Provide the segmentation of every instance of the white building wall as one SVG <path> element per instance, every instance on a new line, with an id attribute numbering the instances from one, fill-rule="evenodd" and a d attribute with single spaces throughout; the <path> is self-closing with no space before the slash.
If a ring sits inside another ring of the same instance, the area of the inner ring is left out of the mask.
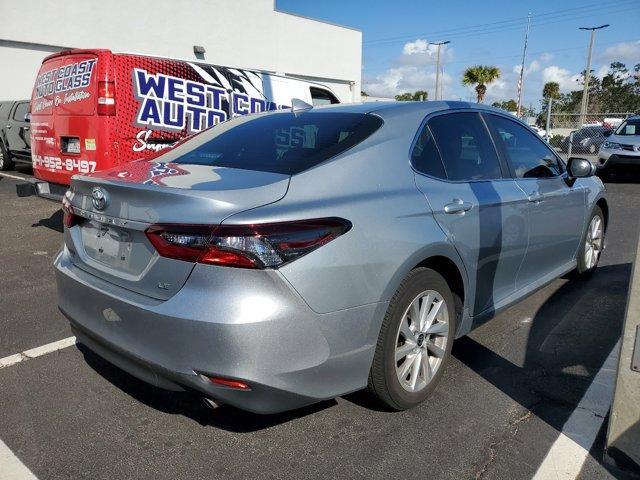
<path id="1" fill-rule="evenodd" d="M 274 0 L 64 0 L 0 0 L 0 63 L 6 73 L 0 77 L 0 99 L 28 98 L 42 58 L 63 47 L 84 48 L 108 48 L 113 51 L 134 52 L 171 57 L 194 59 L 193 45 L 206 47 L 205 61 L 228 66 L 251 68 L 307 77 L 328 85 L 336 92 L 342 101 L 360 100 L 362 35 L 359 31 L 274 10 Z"/>

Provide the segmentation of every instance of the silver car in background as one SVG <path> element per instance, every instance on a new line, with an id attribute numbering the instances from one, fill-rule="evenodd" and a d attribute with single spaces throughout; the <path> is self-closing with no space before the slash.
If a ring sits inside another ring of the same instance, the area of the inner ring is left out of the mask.
<path id="1" fill-rule="evenodd" d="M 640 172 L 640 116 L 636 115 L 628 118 L 606 138 L 599 151 L 598 156 L 598 161 L 599 173 L 603 174 L 611 172 L 615 167 L 624 167 L 635 168 Z"/>
<path id="2" fill-rule="evenodd" d="M 97 174 L 75 177 L 64 201 L 64 246 L 55 261 L 60 306 L 81 343 L 138 378 L 166 389 L 196 391 L 212 401 L 262 413 L 287 410 L 368 387 L 371 392 L 392 409 L 408 409 L 425 399 L 435 388 L 449 359 L 453 340 L 557 277 L 575 269 L 580 275 L 593 272 L 603 248 L 608 212 L 602 184 L 588 160 L 572 159 L 567 166 L 528 126 L 499 110 L 469 103 L 440 101 L 358 104 L 273 112 L 233 119 L 189 139 L 152 161 L 138 161 Z"/>

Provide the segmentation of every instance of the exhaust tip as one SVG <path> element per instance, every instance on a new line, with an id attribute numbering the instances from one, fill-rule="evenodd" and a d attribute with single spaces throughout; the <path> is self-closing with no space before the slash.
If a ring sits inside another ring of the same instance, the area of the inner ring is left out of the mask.
<path id="1" fill-rule="evenodd" d="M 219 402 L 207 397 L 202 397 L 203 401 L 206 406 L 213 410 L 215 410 L 221 406 L 222 404 L 223 403 Z"/>

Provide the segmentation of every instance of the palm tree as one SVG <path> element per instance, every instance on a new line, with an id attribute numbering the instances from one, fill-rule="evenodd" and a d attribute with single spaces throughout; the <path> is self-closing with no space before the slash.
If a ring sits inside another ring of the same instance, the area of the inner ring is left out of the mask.
<path id="1" fill-rule="evenodd" d="M 560 96 L 560 88 L 558 82 L 548 82 L 544 84 L 542 96 L 543 96 L 543 99 L 558 99 Z"/>
<path id="2" fill-rule="evenodd" d="M 468 68 L 464 72 L 462 81 L 463 85 L 476 85 L 475 89 L 477 94 L 477 99 L 478 103 L 482 103 L 487 89 L 487 84 L 491 83 L 499 78 L 501 73 L 497 67 L 493 66 L 476 65 Z"/>

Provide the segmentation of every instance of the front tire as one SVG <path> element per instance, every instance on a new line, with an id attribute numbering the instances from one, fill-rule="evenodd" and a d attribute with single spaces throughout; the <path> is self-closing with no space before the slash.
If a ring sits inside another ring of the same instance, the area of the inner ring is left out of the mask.
<path id="1" fill-rule="evenodd" d="M 390 408 L 396 410 L 403 410 L 414 407 L 426 399 L 436 387 L 449 360 L 455 331 L 455 307 L 453 294 L 444 278 L 436 271 L 426 268 L 418 268 L 409 273 L 396 292 L 391 300 L 381 328 L 369 377 L 368 387 L 370 392 Z"/>
<path id="2" fill-rule="evenodd" d="M 578 254 L 577 263 L 577 274 L 584 276 L 590 275 L 596 269 L 601 255 L 604 248 L 605 232 L 605 223 L 604 216 L 601 209 L 597 206 L 595 206 L 587 225 L 587 229 L 583 236 L 581 247 Z"/>
<path id="3" fill-rule="evenodd" d="M 14 164 L 9 155 L 2 141 L 0 139 L 0 171 L 5 171 L 10 170 L 14 168 Z"/>

